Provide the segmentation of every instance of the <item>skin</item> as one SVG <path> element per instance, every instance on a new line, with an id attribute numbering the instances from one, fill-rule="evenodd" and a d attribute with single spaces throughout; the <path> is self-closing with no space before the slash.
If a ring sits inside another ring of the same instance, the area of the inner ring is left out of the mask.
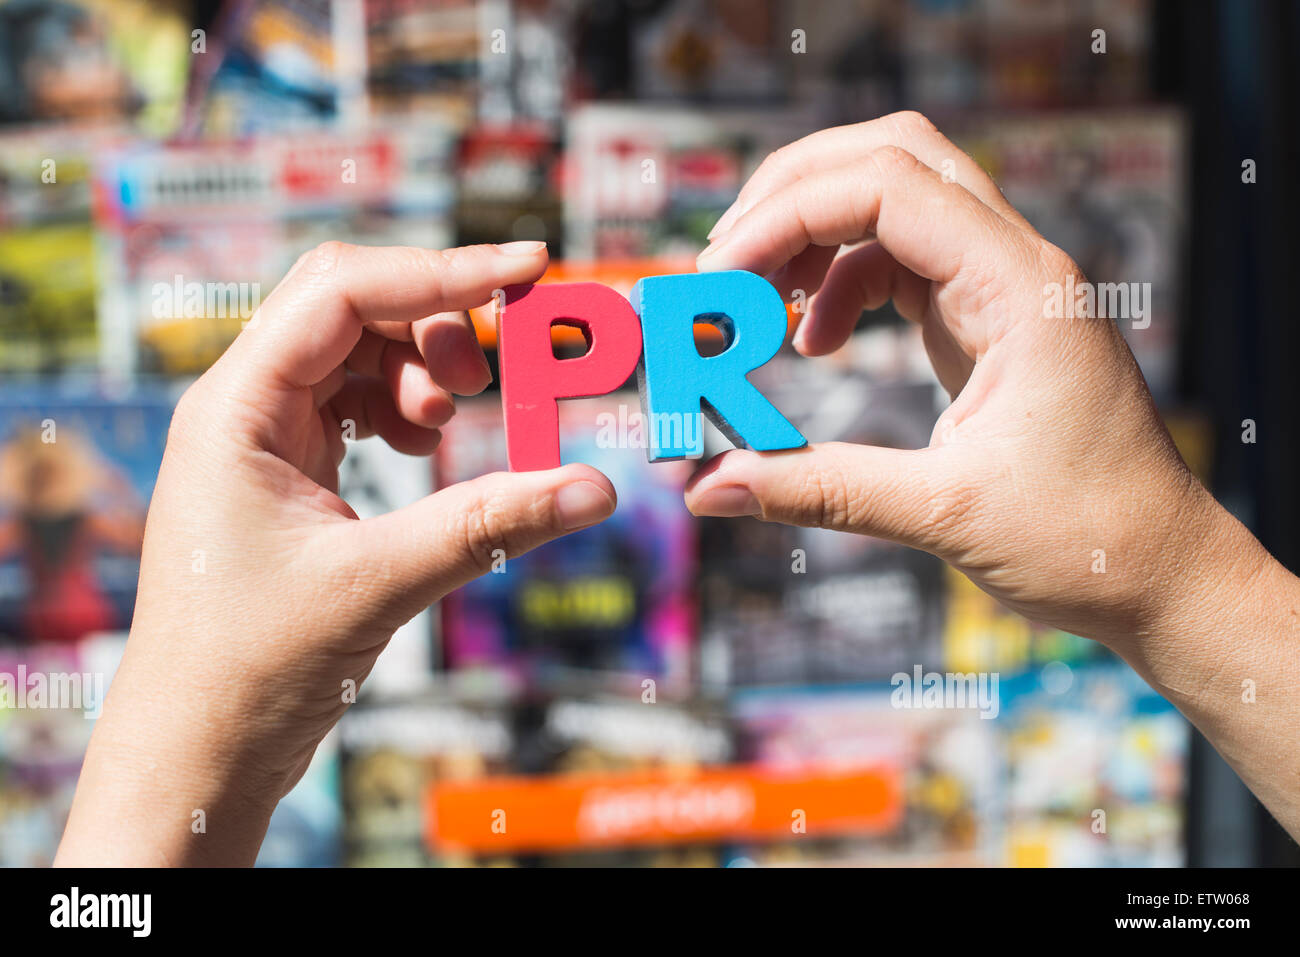
<path id="1" fill-rule="evenodd" d="M 1198 483 L 1177 452 L 1114 320 L 1045 318 L 1047 285 L 1085 281 L 1076 264 L 1030 228 L 983 171 L 918 113 L 899 113 L 870 122 L 818 132 L 769 156 L 720 220 L 698 262 L 699 270 L 746 269 L 766 275 L 788 296 L 797 288 L 813 296 L 794 341 L 805 355 L 823 355 L 844 345 L 861 311 L 892 301 L 903 316 L 919 324 L 932 366 L 953 400 L 936 425 L 929 447 L 911 452 L 830 442 L 780 454 L 728 451 L 705 464 L 686 488 L 687 505 L 697 515 L 738 516 L 873 535 L 931 552 L 950 563 L 1003 603 L 1030 618 L 1105 643 L 1194 722 L 1292 835 L 1300 837 L 1300 694 L 1300 583 Z M 1105 552 L 1105 572 L 1094 573 L 1097 548 Z"/>
<path id="2" fill-rule="evenodd" d="M 954 398 L 925 450 L 905 451 L 832 443 L 784 453 L 728 452 L 703 465 L 685 497 L 692 512 L 826 527 L 894 540 L 939 555 L 1017 612 L 1111 646 L 1199 727 L 1292 834 L 1300 836 L 1300 760 L 1293 745 L 1300 727 L 1300 584 L 1197 483 L 1172 446 L 1126 343 L 1111 320 L 1044 318 L 1044 286 L 1083 278 L 1068 257 L 1034 232 L 976 165 L 916 113 L 896 115 L 807 137 L 769 157 L 716 227 L 699 269 L 745 268 L 769 276 L 784 293 L 817 291 L 795 337 L 800 352 L 822 355 L 844 344 L 860 311 L 893 299 L 901 313 L 919 324 L 937 376 Z M 378 519 L 359 521 L 335 494 L 344 418 L 415 455 L 429 452 L 454 408 L 451 394 L 480 392 L 489 375 L 461 310 L 487 301 L 495 287 L 540 277 L 547 259 L 539 251 L 364 249 L 328 244 L 300 261 L 225 356 L 181 399 L 148 518 L 136 615 L 127 649 L 88 752 L 57 864 L 250 864 L 276 803 L 303 773 L 317 744 L 346 708 L 339 688 L 362 680 L 395 628 L 441 595 L 489 569 L 494 547 L 513 555 L 610 515 L 615 497 L 607 478 L 586 466 L 477 478 Z M 1095 549 L 1106 551 L 1106 572 L 1094 575 Z M 193 834 L 194 811 L 205 811 L 206 833 Z M 1243 681 L 1254 682 L 1254 700 L 1243 701 Z"/>
<path id="3" fill-rule="evenodd" d="M 464 309 L 489 302 L 496 287 L 538 279 L 548 264 L 543 243 L 447 250 L 351 247 L 333 242 L 301 258 L 221 359 L 183 396 L 176 409 L 146 526 L 136 611 L 126 651 L 91 741 L 56 865 L 249 865 L 255 858 L 275 805 L 297 781 L 397 627 L 446 593 L 488 570 L 498 547 L 511 557 L 612 514 L 616 493 L 607 478 L 589 466 L 569 465 L 552 471 L 489 475 L 445 489 L 385 516 L 361 521 L 336 493 L 347 421 L 358 438 L 377 433 L 400 451 L 423 456 L 433 451 L 454 408 L 453 393 L 476 394 L 491 380 Z"/>

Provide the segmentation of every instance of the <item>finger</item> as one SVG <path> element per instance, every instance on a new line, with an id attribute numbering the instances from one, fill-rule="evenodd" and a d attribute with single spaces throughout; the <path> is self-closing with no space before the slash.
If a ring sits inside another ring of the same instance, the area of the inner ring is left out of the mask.
<path id="1" fill-rule="evenodd" d="M 827 129 L 811 134 L 776 151 L 767 157 L 745 184 L 732 207 L 725 212 L 708 236 L 710 240 L 723 233 L 761 199 L 807 175 L 843 166 L 876 149 L 892 145 L 905 149 L 931 168 L 961 185 L 1002 216 L 1022 228 L 1033 229 L 1008 201 L 989 175 L 965 152 L 955 145 L 922 114 L 912 111 L 903 111 L 866 122 Z"/>
<path id="2" fill-rule="evenodd" d="M 324 379 L 312 387 L 312 392 L 315 408 L 319 410 L 334 397 L 346 382 L 348 377 L 346 368 L 338 367 Z"/>
<path id="3" fill-rule="evenodd" d="M 346 454 L 346 446 L 343 429 L 335 418 L 331 407 L 327 405 L 322 411 L 321 420 L 323 428 L 319 441 L 313 433 L 308 433 L 307 444 L 300 459 L 296 463 L 303 473 L 323 488 L 337 494 L 339 477 L 338 470 Z"/>
<path id="4" fill-rule="evenodd" d="M 766 276 L 809 246 L 833 246 L 873 237 L 905 268 L 926 279 L 947 284 L 964 272 L 972 276 L 1015 275 L 1024 268 L 1027 238 L 959 185 L 943 182 L 939 175 L 902 149 L 887 146 L 850 165 L 805 177 L 764 199 L 737 220 L 736 225 L 701 254 L 697 263 L 699 270 L 746 269 Z M 978 352 L 987 347 L 988 329 L 973 329 L 968 346 Z M 995 295 L 997 287 L 982 281 L 972 285 L 979 295 Z"/>
<path id="5" fill-rule="evenodd" d="M 902 267 L 878 242 L 870 243 L 843 251 L 833 262 L 797 330 L 793 344 L 801 354 L 809 356 L 825 355 L 842 347 L 853 331 L 863 311 L 878 309 L 892 299 L 897 301 L 899 313 L 918 321 L 924 313 L 929 283 Z"/>
<path id="6" fill-rule="evenodd" d="M 328 242 L 314 250 L 271 295 L 223 359 L 240 370 L 246 384 L 269 388 L 302 388 L 318 383 L 347 358 L 360 339 L 364 325 L 412 322 L 437 313 L 471 308 L 487 302 L 498 287 L 540 279 L 547 262 L 545 243 L 516 243 L 433 250 L 410 247 L 364 247 Z"/>
<path id="7" fill-rule="evenodd" d="M 437 428 L 449 421 L 455 410 L 454 397 L 431 379 L 423 358 L 414 343 L 394 341 L 368 329 L 363 333 L 345 362 L 346 369 L 360 376 L 384 379 L 388 384 L 398 411 L 409 421 L 427 428 Z"/>
<path id="8" fill-rule="evenodd" d="M 357 554 L 356 539 L 360 539 L 360 559 L 371 567 L 375 576 L 390 585 L 377 604 L 382 612 L 395 598 L 402 621 L 452 590 L 535 547 L 567 533 L 601 522 L 615 511 L 616 493 L 608 478 L 589 466 L 574 464 L 547 471 L 490 474 L 449 487 L 408 506 L 352 527 L 342 526 L 337 533 L 350 536 L 346 554 Z"/>
<path id="9" fill-rule="evenodd" d="M 438 428 L 446 424 L 455 413 L 455 401 L 452 395 L 433 381 L 423 358 L 413 343 L 396 343 L 385 352 L 383 373 L 398 413 L 408 421 L 426 428 Z"/>
<path id="10" fill-rule="evenodd" d="M 437 429 L 424 427 L 408 419 L 398 410 L 388 384 L 382 380 L 359 377 L 351 377 L 330 402 L 328 407 L 341 426 L 353 422 L 356 439 L 379 434 L 394 450 L 411 455 L 429 455 L 436 449 L 441 436 Z"/>
<path id="11" fill-rule="evenodd" d="M 942 555 L 959 553 L 972 519 L 973 497 L 957 490 L 966 488 L 950 465 L 951 457 L 947 449 L 902 450 L 840 443 L 826 443 L 775 454 L 738 450 L 727 452 L 707 463 L 687 484 L 685 499 L 693 514 L 729 517 L 752 515 L 771 521 L 854 532 L 893 541 Z"/>
<path id="12" fill-rule="evenodd" d="M 923 342 L 937 377 L 950 396 L 958 395 L 975 367 L 972 359 L 964 353 L 945 323 L 929 307 L 929 283 L 903 267 L 875 241 L 843 253 L 836 258 L 796 332 L 793 344 L 801 354 L 812 356 L 829 354 L 842 347 L 852 333 L 863 310 L 874 310 L 892 299 L 900 315 L 921 325 Z"/>
<path id="13" fill-rule="evenodd" d="M 413 339 L 423 357 L 432 378 L 450 392 L 461 395 L 475 395 L 480 393 L 491 383 L 492 375 L 468 313 L 462 310 L 437 314 L 418 320 L 412 327 Z"/>
<path id="14" fill-rule="evenodd" d="M 800 290 L 805 297 L 810 296 L 818 291 L 830 266 L 840 248 L 833 246 L 811 246 L 796 255 L 788 262 L 766 277 L 777 290 L 784 300 L 790 302 Z"/>
<path id="15" fill-rule="evenodd" d="M 394 343 L 393 339 L 370 329 L 363 329 L 358 340 L 343 363 L 345 370 L 361 376 L 377 378 L 382 376 L 384 356 L 390 344 Z"/>
<path id="16" fill-rule="evenodd" d="M 931 365 L 940 383 L 951 399 L 955 399 L 964 389 L 974 370 L 975 364 L 973 358 L 965 352 L 946 324 L 936 314 L 928 313 L 921 322 L 923 343 Z"/>

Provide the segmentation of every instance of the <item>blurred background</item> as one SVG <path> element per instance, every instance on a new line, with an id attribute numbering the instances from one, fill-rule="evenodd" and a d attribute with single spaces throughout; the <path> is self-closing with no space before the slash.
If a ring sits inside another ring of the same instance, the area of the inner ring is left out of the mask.
<path id="1" fill-rule="evenodd" d="M 323 240 L 435 246 L 539 238 L 551 244 L 551 280 L 595 279 L 626 292 L 640 276 L 691 269 L 709 228 L 767 152 L 810 131 L 906 108 L 922 110 L 983 165 L 1039 230 L 1075 257 L 1093 282 L 1150 283 L 1146 323 L 1121 323 L 1184 455 L 1203 480 L 1293 570 L 1300 566 L 1298 419 L 1290 368 L 1300 344 L 1287 278 L 1294 274 L 1300 17 L 1293 2 L 1187 4 L 1152 0 L 442 0 L 10 0 L 0 3 L 0 680 L 0 865 L 46 865 L 57 845 L 96 708 L 53 707 L 17 690 L 33 674 L 109 683 L 130 622 L 144 517 L 175 397 L 216 358 L 299 254 Z M 621 492 L 613 520 L 512 561 L 404 626 L 300 785 L 277 810 L 259 862 L 266 865 L 1295 865 L 1298 850 L 1180 715 L 1098 645 L 1016 617 L 929 556 L 868 539 L 740 521 L 693 520 L 680 501 L 688 463 L 651 466 L 623 426 L 639 408 L 634 390 L 562 406 L 564 456 L 604 469 Z M 866 315 L 846 348 L 820 361 L 781 355 L 754 378 L 809 438 L 923 447 L 943 404 L 916 332 L 888 308 Z M 362 517 L 404 504 L 445 483 L 505 466 L 499 394 L 464 401 L 434 460 L 403 457 L 370 439 L 350 446 L 342 492 Z M 998 679 L 990 708 L 901 708 L 896 688 L 933 672 Z M 494 323 L 488 310 L 474 318 L 491 355 Z"/>

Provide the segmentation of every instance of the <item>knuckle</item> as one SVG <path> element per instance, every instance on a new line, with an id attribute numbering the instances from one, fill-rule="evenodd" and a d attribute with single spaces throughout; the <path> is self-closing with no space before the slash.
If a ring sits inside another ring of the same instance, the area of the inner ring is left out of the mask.
<path id="1" fill-rule="evenodd" d="M 319 275 L 331 274 L 338 271 L 341 264 L 354 247 L 339 240 L 329 240 L 319 244 L 307 253 L 303 268 Z"/>
<path id="2" fill-rule="evenodd" d="M 930 119 L 920 112 L 915 110 L 905 110 L 891 114 L 890 118 L 900 132 L 913 135 L 931 135 L 938 132 L 938 128 Z"/>
<path id="3" fill-rule="evenodd" d="M 878 148 L 870 154 L 871 159 L 883 172 L 899 172 L 915 170 L 920 164 L 918 159 L 910 152 L 902 147 L 890 144 Z"/>
<path id="4" fill-rule="evenodd" d="M 790 160 L 792 144 L 788 144 L 772 151 L 759 163 L 741 190 L 741 195 L 752 195 L 766 184 L 781 181 L 787 177 L 791 169 Z"/>
<path id="5" fill-rule="evenodd" d="M 791 149 L 789 143 L 770 152 L 764 159 L 756 172 L 761 171 L 766 175 L 779 172 L 785 168 L 790 161 Z"/>
<path id="6" fill-rule="evenodd" d="M 1082 276 L 1081 270 L 1071 257 L 1058 247 L 1043 239 L 1038 252 L 1038 258 L 1043 265 L 1048 275 L 1054 278 L 1058 278 L 1069 275 Z"/>
<path id="7" fill-rule="evenodd" d="M 949 554 L 961 554 L 966 548 L 973 530 L 978 526 L 980 513 L 982 509 L 980 483 L 972 479 L 965 479 L 943 484 L 930 493 L 925 519 L 926 538 L 936 553 Z"/>
<path id="8" fill-rule="evenodd" d="M 846 529 L 851 522 L 853 511 L 853 497 L 844 471 L 831 463 L 818 463 L 805 469 L 799 477 L 798 493 L 795 500 L 798 504 L 798 514 L 794 517 L 797 524 L 832 529 Z"/>
<path id="9" fill-rule="evenodd" d="M 495 559 L 503 555 L 508 557 L 512 554 L 513 537 L 507 511 L 502 502 L 491 496 L 486 496 L 474 507 L 461 514 L 460 539 L 475 568 L 481 573 L 489 571 L 492 567 Z"/>
<path id="10" fill-rule="evenodd" d="M 473 247 L 468 248 L 454 247 L 449 249 L 437 248 L 420 250 L 427 260 L 428 267 L 436 273 L 438 272 L 454 270 L 472 251 Z"/>
<path id="11" fill-rule="evenodd" d="M 480 251 L 473 247 L 463 248 L 458 247 L 449 249 L 433 248 L 420 251 L 421 264 L 427 272 L 425 282 L 433 299 L 442 299 L 445 290 L 459 271 L 473 268 L 468 261 L 473 258 L 473 253 Z"/>

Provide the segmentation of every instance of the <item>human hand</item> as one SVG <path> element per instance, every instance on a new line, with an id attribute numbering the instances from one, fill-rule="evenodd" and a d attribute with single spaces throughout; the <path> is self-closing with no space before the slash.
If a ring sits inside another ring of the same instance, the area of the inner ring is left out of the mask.
<path id="1" fill-rule="evenodd" d="M 918 324 L 935 373 L 954 400 L 937 422 L 928 449 L 902 451 L 833 442 L 781 453 L 727 452 L 703 465 L 687 486 L 686 501 L 696 515 L 759 515 L 761 519 L 871 534 L 932 552 L 960 569 L 985 591 L 1032 619 L 1105 642 L 1195 723 L 1292 835 L 1300 837 L 1300 761 L 1293 746 L 1300 724 L 1295 688 L 1300 682 L 1300 583 L 1197 483 L 1178 454 L 1114 320 L 1046 318 L 1047 295 L 1084 280 L 1074 262 L 1031 229 L 979 167 L 918 114 L 905 113 L 812 135 L 768 157 L 718 224 L 698 264 L 701 270 L 748 269 L 768 276 L 788 298 L 795 289 L 816 293 L 796 333 L 795 347 L 809 356 L 833 351 L 846 341 L 861 311 L 893 300 L 900 314 Z"/>
<path id="2" fill-rule="evenodd" d="M 184 394 L 176 409 L 147 522 L 135 616 L 126 652 L 92 741 L 57 863 L 252 863 L 275 804 L 304 772 L 318 743 L 341 715 L 396 628 L 448 592 L 486 571 L 501 552 L 510 557 L 612 514 L 616 495 L 606 476 L 587 466 L 571 465 L 550 471 L 494 474 L 448 488 L 381 517 L 361 521 L 336 492 L 348 421 L 359 438 L 376 433 L 402 453 L 428 455 L 454 411 L 454 395 L 480 392 L 491 376 L 464 310 L 487 302 L 499 286 L 535 281 L 547 267 L 544 244 L 526 243 L 435 251 L 410 248 L 367 248 L 328 243 L 301 258 L 221 359 Z M 194 833 L 199 810 L 207 832 Z"/>
<path id="3" fill-rule="evenodd" d="M 796 333 L 795 347 L 808 356 L 829 353 L 844 344 L 863 308 L 877 308 L 892 298 L 900 314 L 919 325 L 932 366 L 954 401 L 939 419 L 928 449 L 913 451 L 830 443 L 780 454 L 730 451 L 704 465 L 687 489 L 691 510 L 704 515 L 760 514 L 764 519 L 847 530 L 898 541 L 940 555 L 1013 609 L 1069 631 L 1113 641 L 1153 628 L 1178 594 L 1186 547 L 1207 535 L 1221 512 L 1187 470 L 1159 419 L 1136 364 L 1113 320 L 1045 318 L 1046 289 L 1085 281 L 1075 264 L 1030 227 L 977 165 L 918 114 L 906 113 L 811 135 L 768 157 L 715 228 L 712 243 L 699 259 L 700 270 L 747 269 L 767 275 L 788 299 L 796 288 L 814 295 Z"/>

